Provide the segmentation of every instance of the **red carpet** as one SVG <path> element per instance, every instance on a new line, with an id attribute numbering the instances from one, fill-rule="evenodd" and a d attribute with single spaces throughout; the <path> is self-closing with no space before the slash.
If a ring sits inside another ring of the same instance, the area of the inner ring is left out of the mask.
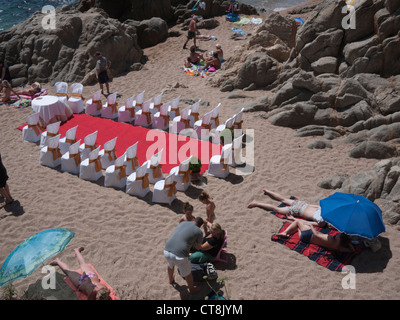
<path id="1" fill-rule="evenodd" d="M 201 172 L 207 170 L 210 158 L 214 155 L 220 154 L 222 146 L 174 134 L 170 134 L 159 130 L 154 130 L 102 118 L 90 116 L 85 114 L 74 114 L 72 118 L 60 126 L 59 132 L 63 138 L 67 130 L 78 125 L 76 136 L 77 140 L 81 139 L 81 144 L 88 134 L 98 131 L 97 140 L 97 144 L 102 149 L 105 142 L 117 137 L 116 148 L 117 157 L 121 156 L 126 150 L 129 147 L 138 141 L 137 156 L 139 161 L 141 165 L 153 155 L 163 149 L 162 168 L 163 172 L 167 173 L 174 167 L 191 155 L 196 156 L 201 159 L 202 165 Z M 21 131 L 25 124 L 17 128 Z"/>

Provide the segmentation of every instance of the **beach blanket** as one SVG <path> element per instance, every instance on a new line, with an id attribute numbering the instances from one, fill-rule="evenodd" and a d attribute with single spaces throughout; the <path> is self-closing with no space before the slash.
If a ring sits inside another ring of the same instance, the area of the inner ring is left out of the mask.
<path id="1" fill-rule="evenodd" d="M 65 277 L 64 280 L 70 287 L 71 289 L 75 291 L 79 300 L 88 300 L 88 297 L 82 292 L 77 290 L 77 289 L 70 279 L 71 278 Z M 118 300 L 118 299 L 114 290 L 106 281 L 105 282 L 91 264 L 88 265 L 93 268 L 95 270 L 98 277 L 100 281 L 100 283 L 104 284 L 110 291 L 110 300 Z M 81 269 L 76 270 L 77 273 L 82 274 L 82 273 Z"/>
<path id="2" fill-rule="evenodd" d="M 200 65 L 192 65 L 192 67 L 188 68 L 184 66 L 182 68 L 186 74 L 190 75 L 191 76 L 199 76 L 202 78 L 203 78 L 209 74 L 218 71 L 213 67 L 211 67 L 205 70 L 201 69 L 202 66 Z"/>
<path id="3" fill-rule="evenodd" d="M 245 33 L 242 29 L 236 28 L 231 28 L 231 30 L 238 34 L 242 35 L 246 35 L 246 31 Z"/>
<path id="4" fill-rule="evenodd" d="M 28 95 L 19 95 L 21 99 L 31 100 L 35 99 L 35 98 L 40 96 L 47 95 L 47 89 L 43 88 L 40 92 L 37 93 L 32 96 Z M 17 100 L 19 98 L 15 95 L 13 95 L 9 98 Z"/>
<path id="5" fill-rule="evenodd" d="M 238 20 L 234 22 L 233 23 L 241 25 L 245 25 L 249 23 L 250 23 L 251 20 L 249 18 L 245 17 L 239 17 L 239 20 Z"/>
<path id="6" fill-rule="evenodd" d="M 7 101 L 7 103 L 3 103 L 2 105 L 19 109 L 19 108 L 23 108 L 30 107 L 31 105 L 31 101 L 35 98 L 43 95 L 47 95 L 47 91 L 46 89 L 42 89 L 41 91 L 37 93 L 33 96 L 23 95 L 19 95 L 20 99 L 15 95 L 10 96 L 10 100 Z"/>
<path id="7" fill-rule="evenodd" d="M 254 18 L 254 17 L 250 20 L 250 24 L 254 24 L 257 25 L 262 23 L 262 19 L 260 18 Z"/>
<path id="8" fill-rule="evenodd" d="M 321 247 L 314 244 L 307 244 L 301 241 L 299 237 L 298 232 L 297 232 L 288 238 L 283 238 L 276 235 L 272 235 L 271 240 L 280 243 L 297 252 L 308 257 L 310 260 L 314 261 L 320 265 L 325 267 L 333 271 L 341 271 L 346 269 L 346 265 L 349 265 L 354 257 L 361 252 L 361 246 L 355 246 L 356 251 L 353 253 L 333 253 Z M 316 230 L 321 232 L 333 236 L 340 232 L 329 228 L 323 228 L 315 227 Z M 291 222 L 285 222 L 282 226 L 278 233 L 282 232 L 288 228 Z"/>
<path id="9" fill-rule="evenodd" d="M 221 153 L 222 146 L 210 142 L 182 136 L 158 130 L 150 129 L 99 117 L 95 117 L 85 114 L 74 114 L 69 120 L 60 124 L 59 133 L 63 138 L 68 130 L 78 125 L 76 140 L 81 139 L 82 144 L 85 137 L 97 130 L 97 145 L 103 147 L 105 143 L 116 137 L 117 139 L 115 148 L 117 157 L 123 155 L 127 148 L 138 142 L 137 155 L 140 165 L 151 158 L 151 156 L 163 148 L 162 167 L 162 171 L 166 173 L 176 166 L 182 161 L 192 155 L 196 156 L 202 161 L 201 173 L 206 171 L 211 157 Z M 25 124 L 18 127 L 17 129 L 22 130 Z"/>

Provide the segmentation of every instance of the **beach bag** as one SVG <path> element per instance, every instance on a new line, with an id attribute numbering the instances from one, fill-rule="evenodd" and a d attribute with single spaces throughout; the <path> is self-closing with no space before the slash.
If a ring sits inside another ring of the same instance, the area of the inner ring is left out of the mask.
<path id="1" fill-rule="evenodd" d="M 200 282 L 204 281 L 204 276 L 208 276 L 208 280 L 214 280 L 218 278 L 218 275 L 214 266 L 212 263 L 207 263 L 197 264 L 191 263 L 191 267 L 193 279 L 194 282 Z"/>

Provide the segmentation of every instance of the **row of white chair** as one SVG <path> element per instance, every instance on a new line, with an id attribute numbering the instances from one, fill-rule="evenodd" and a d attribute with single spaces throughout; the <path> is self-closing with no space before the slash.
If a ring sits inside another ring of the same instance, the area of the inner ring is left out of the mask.
<path id="1" fill-rule="evenodd" d="M 83 96 L 82 97 L 83 89 L 83 85 L 79 83 L 75 83 L 71 84 L 71 91 L 68 95 L 68 83 L 64 82 L 56 82 L 54 86 L 55 88 L 56 95 L 60 101 L 66 104 L 70 107 L 72 112 L 76 114 L 82 113 L 84 111 Z"/>

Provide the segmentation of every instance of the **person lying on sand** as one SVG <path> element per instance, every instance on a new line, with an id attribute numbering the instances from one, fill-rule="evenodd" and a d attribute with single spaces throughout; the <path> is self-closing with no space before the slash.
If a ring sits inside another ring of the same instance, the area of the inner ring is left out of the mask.
<path id="1" fill-rule="evenodd" d="M 314 228 L 309 222 L 300 220 L 301 219 L 295 219 L 286 230 L 276 235 L 280 237 L 287 238 L 297 232 L 299 233 L 300 240 L 305 243 L 310 244 L 314 244 L 327 249 L 331 251 L 338 252 L 354 252 L 355 250 L 351 242 L 351 238 L 347 235 L 343 233 L 339 233 L 333 237 L 327 234 L 322 233 L 314 229 Z"/>
<path id="2" fill-rule="evenodd" d="M 269 210 L 285 215 L 289 219 L 294 220 L 293 216 L 294 217 L 300 217 L 306 220 L 314 221 L 314 225 L 318 225 L 320 227 L 325 227 L 326 223 L 321 216 L 321 207 L 317 205 L 310 205 L 303 201 L 299 200 L 294 200 L 284 197 L 278 193 L 269 190 L 264 188 L 262 191 L 267 195 L 276 200 L 282 202 L 288 206 L 284 207 L 280 207 L 270 204 L 254 201 L 248 204 L 248 208 L 260 207 L 264 209 Z"/>
<path id="3" fill-rule="evenodd" d="M 199 35 L 196 35 L 196 39 L 206 41 L 212 40 L 216 40 L 218 39 L 214 36 L 208 35 L 197 34 Z"/>
<path id="4" fill-rule="evenodd" d="M 22 88 L 17 90 L 17 92 L 19 95 L 23 95 L 32 96 L 41 91 L 41 87 L 40 83 L 36 82 L 34 82 L 30 87 L 26 88 Z"/>
<path id="5" fill-rule="evenodd" d="M 3 80 L 1 84 L 0 95 L 0 102 L 4 103 L 10 100 L 11 94 L 12 93 L 18 97 L 18 99 L 20 98 L 18 94 L 13 90 L 10 84 L 7 80 Z"/>
<path id="6" fill-rule="evenodd" d="M 58 258 L 50 263 L 51 266 L 59 266 L 61 269 L 69 278 L 78 290 L 84 293 L 88 298 L 88 300 L 108 300 L 110 295 L 110 290 L 103 284 L 101 284 L 98 276 L 95 271 L 85 261 L 81 253 L 84 249 L 84 247 L 74 248 L 74 251 L 80 265 L 81 271 L 82 269 L 82 274 L 80 274 L 70 268 L 67 264 L 63 262 Z"/>

